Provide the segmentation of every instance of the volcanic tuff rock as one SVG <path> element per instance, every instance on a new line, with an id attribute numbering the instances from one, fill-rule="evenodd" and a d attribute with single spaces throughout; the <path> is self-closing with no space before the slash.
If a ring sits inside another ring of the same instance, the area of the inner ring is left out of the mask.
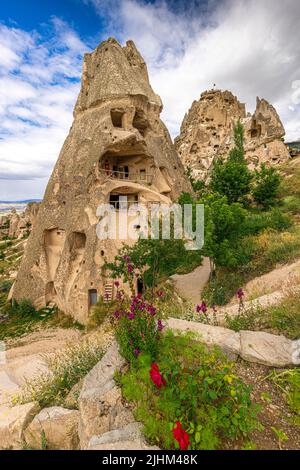
<path id="1" fill-rule="evenodd" d="M 36 219 L 39 208 L 39 202 L 32 202 L 27 205 L 25 211 L 18 213 L 14 208 L 10 213 L 0 216 L 0 235 L 7 235 L 14 238 L 21 238 L 29 233 Z"/>
<path id="2" fill-rule="evenodd" d="M 179 135 L 175 140 L 175 146 L 185 166 L 190 166 L 195 177 L 206 179 L 214 159 L 218 156 L 227 155 L 233 144 L 233 127 L 239 118 L 245 128 L 245 155 L 250 167 L 254 167 L 263 162 L 270 165 L 281 163 L 289 158 L 289 151 L 281 139 L 285 134 L 284 128 L 274 107 L 265 100 L 257 98 L 256 109 L 253 115 L 246 113 L 245 104 L 240 103 L 237 98 L 230 91 L 210 90 L 203 93 L 198 101 L 194 101 L 190 109 L 183 119 Z"/>
<path id="3" fill-rule="evenodd" d="M 48 302 L 54 303 L 67 314 L 71 315 L 81 322 L 86 324 L 90 306 L 94 304 L 99 296 L 106 294 L 111 298 L 114 294 L 113 282 L 103 268 L 105 261 L 113 261 L 118 249 L 123 244 L 121 240 L 99 240 L 96 234 L 96 228 L 99 218 L 95 215 L 99 203 L 109 203 L 119 210 L 123 196 L 127 196 L 129 204 L 136 202 L 148 204 L 152 201 L 170 203 L 183 191 L 189 190 L 190 186 L 184 175 L 184 168 L 175 150 L 166 127 L 160 119 L 162 104 L 160 99 L 151 88 L 145 63 L 132 41 L 128 41 L 124 48 L 113 38 L 101 43 L 92 53 L 85 54 L 83 68 L 81 89 L 74 111 L 74 121 L 62 149 L 49 182 L 14 285 L 13 296 L 17 299 L 30 298 L 38 308 Z"/>

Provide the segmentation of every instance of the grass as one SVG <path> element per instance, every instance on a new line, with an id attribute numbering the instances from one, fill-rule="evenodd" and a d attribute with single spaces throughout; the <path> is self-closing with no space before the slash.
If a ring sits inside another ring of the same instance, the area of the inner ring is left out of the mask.
<path id="1" fill-rule="evenodd" d="M 300 425 L 300 370 L 296 368 L 294 369 L 287 369 L 283 371 L 279 371 L 274 370 L 267 378 L 271 380 L 275 385 L 283 394 L 288 405 L 291 411 L 295 416 L 294 423 Z"/>
<path id="2" fill-rule="evenodd" d="M 278 265 L 292 262 L 300 257 L 300 226 L 296 225 L 285 231 L 279 232 L 272 229 L 267 229 L 256 235 L 245 237 L 241 242 L 245 249 L 252 252 L 250 259 L 246 262 L 233 269 L 219 267 L 216 271 L 215 275 L 203 291 L 203 297 L 209 304 L 224 305 L 230 301 L 240 287 L 256 277 L 260 276 L 276 268 Z"/>
<path id="3" fill-rule="evenodd" d="M 15 402 L 24 403 L 33 401 L 37 401 L 42 408 L 57 405 L 65 405 L 65 399 L 72 387 L 80 381 L 97 363 L 103 357 L 103 352 L 100 338 L 97 338 L 92 341 L 85 340 L 80 344 L 68 347 L 64 350 L 52 356 L 47 356 L 45 360 L 50 372 L 39 376 L 27 382 L 23 387 L 22 393 L 15 400 Z"/>
<path id="4" fill-rule="evenodd" d="M 45 307 L 37 311 L 33 306 L 30 301 L 24 300 L 19 303 L 12 306 L 6 303 L 7 293 L 0 293 L 0 309 L 6 313 L 7 317 L 4 321 L 0 322 L 0 340 L 19 337 L 30 333 L 41 327 L 47 328 L 54 327 L 84 329 L 83 325 L 73 320 L 70 316 L 66 316 L 56 308 Z"/>
<path id="5" fill-rule="evenodd" d="M 290 291 L 282 301 L 275 305 L 271 305 L 267 307 L 251 307 L 242 311 L 235 317 L 226 316 L 226 326 L 235 331 L 245 330 L 262 331 L 268 331 L 274 334 L 282 334 L 291 339 L 300 339 L 300 292 L 294 291 L 295 292 Z"/>

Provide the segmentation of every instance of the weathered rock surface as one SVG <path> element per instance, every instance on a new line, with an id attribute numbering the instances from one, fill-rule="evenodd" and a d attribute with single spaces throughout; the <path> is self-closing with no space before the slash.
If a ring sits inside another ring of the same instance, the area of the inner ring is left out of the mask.
<path id="1" fill-rule="evenodd" d="M 80 444 L 81 448 L 85 448 L 93 435 L 101 435 L 109 431 L 123 427 L 130 423 L 134 422 L 133 416 L 123 403 L 121 391 L 116 385 L 114 379 L 115 372 L 121 370 L 125 363 L 124 359 L 120 356 L 117 345 L 115 342 L 108 350 L 101 360 L 89 373 L 84 379 L 82 389 L 78 401 L 80 414 L 79 429 Z"/>
<path id="2" fill-rule="evenodd" d="M 294 342 L 282 336 L 273 335 L 265 332 L 247 331 L 240 331 L 241 345 L 241 349 L 240 354 L 242 358 L 248 361 L 268 365 L 272 365 L 280 367 L 288 366 L 292 364 L 293 343 Z"/>
<path id="3" fill-rule="evenodd" d="M 0 406 L 0 449 L 22 449 L 24 444 L 24 431 L 28 425 L 39 411 L 39 407 L 38 403 L 33 402 L 12 407 L 4 406 Z"/>
<path id="4" fill-rule="evenodd" d="M 87 446 L 87 450 L 156 450 L 160 448 L 154 446 L 149 446 L 145 441 L 141 433 L 141 423 L 133 422 L 122 428 L 107 432 L 100 436 L 93 436 L 89 441 Z"/>
<path id="5" fill-rule="evenodd" d="M 195 333 L 204 344 L 217 346 L 226 353 L 238 355 L 245 360 L 275 367 L 293 366 L 300 364 L 300 340 L 293 341 L 284 337 L 263 332 L 245 331 L 235 332 L 229 329 L 217 326 L 213 326 L 195 322 L 172 318 L 168 318 L 167 326 L 174 331 L 186 332 L 191 331 Z"/>
<path id="6" fill-rule="evenodd" d="M 29 234 L 35 221 L 36 220 L 39 208 L 39 202 L 32 202 L 27 205 L 25 210 L 21 212 L 17 212 L 14 208 L 10 213 L 0 216 L 0 234 L 19 239 Z"/>
<path id="7" fill-rule="evenodd" d="M 105 261 L 112 262 L 124 240 L 98 239 L 96 232 L 99 217 L 95 214 L 100 203 L 111 203 L 118 209 L 124 197 L 128 198 L 129 203 L 137 202 L 147 205 L 153 202 L 163 202 L 169 204 L 183 191 L 189 190 L 190 186 L 184 174 L 184 169 L 167 130 L 160 118 L 163 103 L 151 88 L 145 63 L 132 41 L 128 41 L 124 48 L 113 38 L 100 44 L 92 53 L 85 54 L 83 68 L 81 89 L 74 111 L 74 120 L 49 182 L 33 229 L 28 241 L 12 294 L 17 299 L 30 298 L 38 308 L 52 301 L 63 311 L 83 323 L 87 322 L 90 307 L 98 297 L 109 291 L 109 296 L 114 297 L 114 288 L 112 280 L 106 277 L 102 269 Z"/>
<path id="8" fill-rule="evenodd" d="M 226 352 L 233 353 L 238 355 L 240 352 L 240 334 L 229 329 L 217 326 L 213 326 L 201 323 L 173 318 L 169 318 L 167 321 L 167 327 L 173 330 L 188 331 L 195 333 L 205 344 L 212 345 L 217 345 Z"/>
<path id="9" fill-rule="evenodd" d="M 204 180 L 208 177 L 214 159 L 219 156 L 226 156 L 233 145 L 233 127 L 239 118 L 245 128 L 245 155 L 250 167 L 255 167 L 261 163 L 269 165 L 274 165 L 289 159 L 289 151 L 281 139 L 285 134 L 284 128 L 274 107 L 265 100 L 257 98 L 256 110 L 252 115 L 246 112 L 245 105 L 239 102 L 237 98 L 230 91 L 210 90 L 203 93 L 198 101 L 194 101 L 190 109 L 183 119 L 179 135 L 175 140 L 175 146 L 185 166 L 190 166 L 194 175 Z"/>
<path id="10" fill-rule="evenodd" d="M 77 449 L 79 444 L 78 433 L 78 426 L 79 412 L 76 410 L 70 410 L 57 406 L 53 406 L 42 410 L 39 414 L 35 416 L 33 420 L 24 432 L 24 437 L 27 445 L 32 449 L 41 449 L 46 448 L 50 450 L 68 450 Z"/>

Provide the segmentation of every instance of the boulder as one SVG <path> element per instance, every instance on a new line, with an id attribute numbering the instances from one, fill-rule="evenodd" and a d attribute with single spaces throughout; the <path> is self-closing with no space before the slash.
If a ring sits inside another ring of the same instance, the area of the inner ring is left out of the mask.
<path id="1" fill-rule="evenodd" d="M 80 414 L 79 429 L 80 444 L 81 448 L 85 448 L 90 439 L 94 435 L 101 435 L 107 432 L 128 424 L 134 421 L 132 414 L 123 403 L 121 391 L 116 385 L 114 379 L 114 375 L 116 371 L 120 371 L 125 364 L 125 360 L 120 356 L 117 343 L 113 343 L 101 360 L 89 373 L 84 379 L 82 389 L 78 401 Z"/>
<path id="2" fill-rule="evenodd" d="M 292 353 L 293 355 L 293 341 L 288 339 L 283 336 L 278 336 L 263 332 L 249 331 L 240 331 L 241 346 L 241 350 L 240 354 L 243 359 L 248 361 L 276 367 L 281 367 L 288 366 L 293 364 Z"/>
<path id="3" fill-rule="evenodd" d="M 169 318 L 167 322 L 167 327 L 175 331 L 178 330 L 182 332 L 187 332 L 189 331 L 195 333 L 205 344 L 210 345 L 214 345 L 219 347 L 226 353 L 238 355 L 240 354 L 240 334 L 229 329 L 221 327 L 209 325 L 197 322 L 192 322 L 190 321 L 172 318 Z"/>
<path id="4" fill-rule="evenodd" d="M 79 412 L 76 410 L 70 410 L 57 406 L 53 406 L 42 410 L 33 420 L 24 432 L 24 437 L 27 445 L 32 449 L 70 450 L 74 449 L 78 449 L 78 426 Z"/>
<path id="5" fill-rule="evenodd" d="M 141 433 L 142 424 L 134 422 L 127 425 L 122 428 L 107 432 L 99 436 L 92 436 L 88 443 L 86 449 L 89 450 L 156 450 L 160 448 L 156 447 L 148 446 L 145 441 Z"/>
<path id="6" fill-rule="evenodd" d="M 21 405 L 18 405 L 13 407 L 5 406 L 0 406 L 0 449 L 22 449 L 24 445 L 24 431 L 25 429 L 39 411 L 39 406 L 37 402 L 32 402 Z"/>

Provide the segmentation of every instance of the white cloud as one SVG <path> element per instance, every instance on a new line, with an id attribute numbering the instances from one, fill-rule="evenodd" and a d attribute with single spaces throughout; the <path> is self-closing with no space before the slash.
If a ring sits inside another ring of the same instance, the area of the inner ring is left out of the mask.
<path id="1" fill-rule="evenodd" d="M 299 105 L 296 113 L 288 108 L 292 103 L 292 82 L 300 78 L 300 31 L 299 27 L 300 3 L 294 0 L 261 0 L 238 0 L 208 1 L 201 4 L 195 1 L 170 2 L 173 9 L 164 1 L 157 0 L 153 3 L 147 3 L 137 0 L 116 0 L 112 3 L 101 0 L 90 0 L 95 6 L 99 14 L 110 15 L 108 34 L 117 36 L 120 40 L 133 39 L 148 63 L 151 81 L 154 89 L 162 98 L 164 105 L 163 117 L 174 137 L 179 131 L 179 125 L 194 99 L 198 99 L 202 91 L 212 87 L 215 82 L 219 88 L 232 90 L 251 112 L 255 106 L 256 96 L 263 97 L 275 105 L 285 124 L 288 139 L 300 138 Z"/>
<path id="2" fill-rule="evenodd" d="M 79 89 L 82 61 L 82 52 L 88 48 L 68 25 L 57 18 L 52 18 L 52 36 L 47 41 L 35 32 L 28 33 L 16 28 L 9 28 L 0 24 L 0 157 L 0 199 L 13 199 L 17 197 L 27 198 L 41 196 L 73 118 L 72 113 Z M 20 194 L 21 188 L 26 189 L 27 193 Z"/>
<path id="3" fill-rule="evenodd" d="M 215 82 L 218 88 L 229 89 L 252 111 L 255 107 L 256 95 L 268 99 L 277 109 L 285 126 L 288 140 L 300 138 L 300 30 L 298 25 L 300 14 L 300 2 L 293 0 L 204 0 L 167 0 L 155 0 L 151 2 L 144 0 L 81 0 L 95 6 L 99 15 L 103 17 L 107 28 L 99 32 L 99 40 L 113 35 L 123 43 L 128 39 L 133 39 L 147 62 L 153 88 L 162 98 L 164 105 L 162 116 L 173 136 L 178 134 L 181 121 L 194 99 L 198 99 L 202 91 L 212 87 Z M 83 52 L 89 49 L 76 32 L 60 19 L 52 18 L 52 37 L 47 26 L 47 39 L 36 32 L 28 32 L 0 24 L 0 199 L 35 197 L 42 193 L 72 120 L 72 111 L 79 88 Z"/>

